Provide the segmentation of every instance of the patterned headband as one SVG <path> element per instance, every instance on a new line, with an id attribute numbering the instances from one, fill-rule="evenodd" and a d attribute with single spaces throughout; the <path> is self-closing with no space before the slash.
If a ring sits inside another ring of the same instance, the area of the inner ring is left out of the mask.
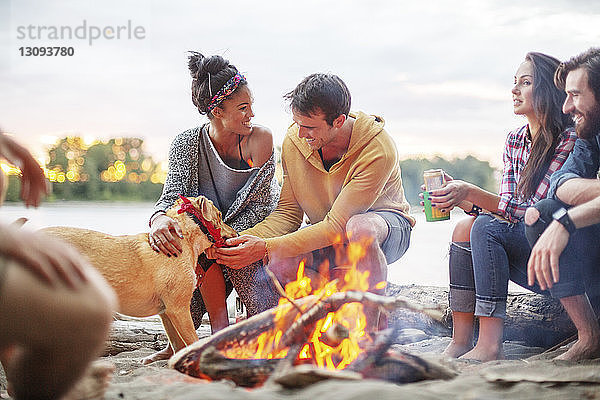
<path id="1" fill-rule="evenodd" d="M 226 83 L 212 98 L 207 108 L 209 113 L 218 106 L 229 96 L 237 89 L 240 84 L 246 82 L 246 80 L 244 76 L 238 72 L 226 82 Z"/>

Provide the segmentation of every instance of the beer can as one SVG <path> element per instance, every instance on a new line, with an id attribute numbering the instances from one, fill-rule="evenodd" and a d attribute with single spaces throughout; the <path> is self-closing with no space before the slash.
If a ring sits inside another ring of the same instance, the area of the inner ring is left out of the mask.
<path id="1" fill-rule="evenodd" d="M 426 221 L 430 222 L 446 220 L 450 219 L 450 213 L 448 209 L 444 213 L 439 209 L 431 206 L 431 202 L 428 200 L 429 196 L 429 191 L 441 188 L 445 184 L 444 173 L 442 169 L 432 169 L 424 171 L 423 177 L 426 190 L 423 192 L 424 196 L 424 208 L 426 217 Z"/>
<path id="2" fill-rule="evenodd" d="M 444 177 L 444 173 L 442 169 L 430 169 L 423 172 L 425 188 L 428 191 L 440 188 L 444 185 L 445 182 Z"/>

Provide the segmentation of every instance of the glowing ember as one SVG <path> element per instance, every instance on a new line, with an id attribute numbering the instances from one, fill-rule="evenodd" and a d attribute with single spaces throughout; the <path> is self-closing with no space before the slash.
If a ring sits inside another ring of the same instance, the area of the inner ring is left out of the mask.
<path id="1" fill-rule="evenodd" d="M 255 340 L 249 343 L 221 350 L 224 356 L 231 358 L 256 359 L 276 359 L 286 357 L 289 348 L 280 349 L 281 341 L 287 329 L 305 312 L 320 300 L 328 297 L 337 292 L 354 291 L 368 291 L 369 271 L 360 272 L 357 267 L 358 261 L 364 257 L 368 243 L 350 242 L 345 248 L 344 255 L 338 250 L 345 246 L 337 246 L 336 264 L 340 266 L 331 271 L 334 279 L 328 282 L 313 282 L 305 273 L 305 261 L 299 263 L 296 280 L 287 284 L 284 289 L 287 297 L 294 300 L 313 295 L 310 301 L 298 301 L 301 312 L 285 298 L 281 298 L 278 306 L 274 311 L 274 328 L 263 333 Z M 335 312 L 331 312 L 314 324 L 314 329 L 300 352 L 296 363 L 312 363 L 320 367 L 331 369 L 343 369 L 360 355 L 371 339 L 365 332 L 366 322 L 362 303 L 350 303 L 344 305 Z M 329 271 L 329 265 L 325 261 L 325 265 L 319 266 L 319 271 Z M 383 289 L 386 282 L 381 282 L 376 285 L 376 289 Z"/>

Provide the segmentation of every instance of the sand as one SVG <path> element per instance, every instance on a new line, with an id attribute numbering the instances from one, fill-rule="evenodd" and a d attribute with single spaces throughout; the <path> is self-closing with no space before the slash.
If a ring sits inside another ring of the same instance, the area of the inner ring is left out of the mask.
<path id="1" fill-rule="evenodd" d="M 444 358 L 441 353 L 450 341 L 449 337 L 439 336 L 447 333 L 425 333 L 426 324 L 421 324 L 421 330 L 417 329 L 419 320 L 414 320 L 411 327 L 402 330 L 393 346 L 439 363 L 457 372 L 457 377 L 447 381 L 438 380 L 399 385 L 383 381 L 369 380 L 352 381 L 330 380 L 317 383 L 303 389 L 289 390 L 274 383 L 260 388 L 252 389 L 241 388 L 228 381 L 212 382 L 190 377 L 168 368 L 166 361 L 160 361 L 147 366 L 141 365 L 140 360 L 166 345 L 166 338 L 158 317 L 141 319 L 122 316 L 114 322 L 107 348 L 108 355 L 100 358 L 115 364 L 115 372 L 105 395 L 105 399 L 183 399 L 189 400 L 228 399 L 290 399 L 331 400 L 370 399 L 375 400 L 400 399 L 600 399 L 600 359 L 578 363 L 551 360 L 567 348 L 562 348 L 550 353 L 543 353 L 544 349 L 513 342 L 504 342 L 504 350 L 507 360 L 482 363 Z M 5 373 L 0 368 L 0 399 L 7 399 Z M 210 328 L 206 319 L 197 332 L 200 338 L 210 335 Z"/>
<path id="2" fill-rule="evenodd" d="M 336 399 L 423 399 L 541 399 L 600 398 L 600 360 L 583 363 L 554 362 L 549 359 L 559 353 L 538 356 L 542 349 L 531 348 L 512 343 L 505 343 L 505 351 L 510 360 L 482 363 L 477 363 L 445 359 L 440 359 L 439 355 L 450 339 L 436 337 L 398 347 L 426 357 L 434 358 L 460 373 L 457 378 L 447 381 L 429 381 L 400 385 L 373 380 L 351 381 L 325 381 L 300 390 L 286 390 L 276 385 L 250 390 L 236 387 L 230 382 L 209 382 L 189 377 L 169 369 L 164 361 L 148 366 L 139 366 L 139 359 L 151 353 L 151 349 L 142 349 L 109 357 L 116 365 L 116 374 L 106 394 L 106 399 L 262 399 L 306 399 L 331 398 L 334 394 Z"/>
<path id="3" fill-rule="evenodd" d="M 152 353 L 154 349 L 146 347 L 101 358 L 115 364 L 115 374 L 105 395 L 105 399 L 179 399 L 183 400 L 236 399 L 329 399 L 333 397 L 340 400 L 361 399 L 486 399 L 588 399 L 600 398 L 600 360 L 579 363 L 557 362 L 550 359 L 565 349 L 561 349 L 551 354 L 540 354 L 543 349 L 523 346 L 516 343 L 505 343 L 505 350 L 508 360 L 480 363 L 441 358 L 440 354 L 450 339 L 446 337 L 428 337 L 417 342 L 394 346 L 437 361 L 460 373 L 457 377 L 448 381 L 429 381 L 400 385 L 374 380 L 346 381 L 328 380 L 300 390 L 287 390 L 276 384 L 255 389 L 242 389 L 227 381 L 211 382 L 189 377 L 167 367 L 166 360 L 146 366 L 140 365 L 140 359 Z M 4 375 L 0 373 L 0 398 L 7 398 Z M 413 335 L 416 339 L 423 339 L 424 335 Z M 207 326 L 198 331 L 205 334 Z"/>

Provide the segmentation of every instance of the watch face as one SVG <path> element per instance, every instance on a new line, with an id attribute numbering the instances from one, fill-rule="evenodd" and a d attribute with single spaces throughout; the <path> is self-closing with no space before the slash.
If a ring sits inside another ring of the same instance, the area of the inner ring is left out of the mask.
<path id="1" fill-rule="evenodd" d="M 561 218 L 567 214 L 567 210 L 566 209 L 561 207 L 561 208 L 554 212 L 552 216 L 553 218 L 553 219 L 557 220 Z"/>
<path id="2" fill-rule="evenodd" d="M 553 213 L 553 219 L 563 225 L 569 233 L 570 234 L 571 234 L 576 230 L 575 226 L 571 220 L 570 219 L 566 209 L 563 207 Z"/>

